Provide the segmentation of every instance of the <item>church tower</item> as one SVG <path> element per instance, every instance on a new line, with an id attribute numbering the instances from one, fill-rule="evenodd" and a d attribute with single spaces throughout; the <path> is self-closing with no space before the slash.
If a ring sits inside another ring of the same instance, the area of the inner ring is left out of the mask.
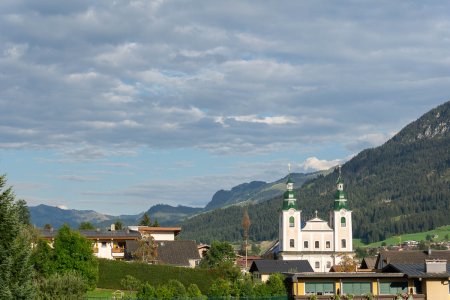
<path id="1" fill-rule="evenodd" d="M 352 238 L 352 211 L 348 210 L 348 206 L 346 197 L 346 193 L 344 191 L 344 184 L 341 175 L 341 168 L 339 165 L 339 175 L 338 179 L 336 183 L 337 189 L 334 202 L 334 208 L 331 214 L 331 226 L 333 226 L 334 234 L 334 252 L 353 252 Z"/>
<path id="2" fill-rule="evenodd" d="M 289 252 L 297 252 L 301 250 L 301 212 L 302 211 L 298 210 L 297 201 L 292 180 L 290 174 L 289 175 L 286 184 L 286 190 L 283 196 L 283 200 L 282 209 L 280 213 L 279 220 L 279 251 L 284 253 Z"/>

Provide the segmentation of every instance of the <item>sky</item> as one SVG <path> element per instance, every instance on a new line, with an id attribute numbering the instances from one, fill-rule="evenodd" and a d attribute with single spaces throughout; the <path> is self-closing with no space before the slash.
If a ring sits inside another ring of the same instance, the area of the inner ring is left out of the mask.
<path id="1" fill-rule="evenodd" d="M 72 209 L 92 210 L 115 215 L 140 213 L 159 203 L 204 207 L 216 191 L 254 180 L 274 181 L 286 176 L 290 162 L 293 172 L 310 172 L 331 167 L 346 161 L 363 149 L 381 145 L 406 125 L 450 98 L 450 1 L 119 1 L 1 0 L 0 6 L 0 174 L 6 174 L 8 186 L 13 186 L 17 198 L 25 199 L 30 206 L 44 204 Z"/>

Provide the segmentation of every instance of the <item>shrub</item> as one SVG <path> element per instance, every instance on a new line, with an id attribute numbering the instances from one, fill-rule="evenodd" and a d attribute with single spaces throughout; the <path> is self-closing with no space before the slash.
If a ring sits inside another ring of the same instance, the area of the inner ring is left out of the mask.
<path id="1" fill-rule="evenodd" d="M 186 296 L 186 290 L 184 286 L 181 282 L 177 280 L 172 279 L 168 281 L 167 288 L 171 291 L 172 295 L 176 298 L 181 298 Z"/>
<path id="2" fill-rule="evenodd" d="M 47 279 L 43 278 L 38 282 L 38 292 L 37 299 L 40 300 L 67 299 L 67 300 L 76 299 L 82 299 L 84 296 L 88 288 L 82 276 L 77 273 L 73 271 L 69 271 L 62 274 L 57 273 L 52 275 Z"/>
<path id="3" fill-rule="evenodd" d="M 143 284 L 137 294 L 137 298 L 140 300 L 153 300 L 156 296 L 156 291 L 154 287 L 149 283 L 148 282 L 144 284 Z"/>

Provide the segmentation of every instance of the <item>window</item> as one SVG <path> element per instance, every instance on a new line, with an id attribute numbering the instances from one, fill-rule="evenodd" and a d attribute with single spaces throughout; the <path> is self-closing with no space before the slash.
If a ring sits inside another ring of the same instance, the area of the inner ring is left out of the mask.
<path id="1" fill-rule="evenodd" d="M 295 227 L 295 219 L 292 215 L 289 219 L 289 227 Z"/>
<path id="2" fill-rule="evenodd" d="M 320 262 L 316 261 L 315 263 L 315 267 L 316 269 L 320 268 Z"/>
<path id="3" fill-rule="evenodd" d="M 314 294 L 319 295 L 332 295 L 335 293 L 334 288 L 334 283 L 332 282 L 306 282 L 305 285 L 305 294 L 308 295 Z"/>
<path id="4" fill-rule="evenodd" d="M 346 241 L 347 240 L 343 239 L 341 241 L 341 246 L 342 248 L 346 248 Z"/>
<path id="5" fill-rule="evenodd" d="M 408 292 L 408 286 L 407 282 L 380 282 L 380 294 L 396 295 L 396 294 L 400 293 L 404 293 Z"/>
<path id="6" fill-rule="evenodd" d="M 101 245 L 102 248 L 106 248 L 107 244 L 106 242 L 102 242 Z"/>
<path id="7" fill-rule="evenodd" d="M 346 227 L 346 218 L 345 217 L 341 217 L 341 227 Z"/>
<path id="8" fill-rule="evenodd" d="M 346 294 L 361 295 L 371 293 L 371 283 L 369 282 L 343 282 L 343 293 Z"/>
<path id="9" fill-rule="evenodd" d="M 309 245 L 308 241 L 304 241 L 304 247 L 306 250 L 309 246 Z"/>
<path id="10" fill-rule="evenodd" d="M 328 248 L 328 250 L 331 246 L 331 245 L 330 241 L 326 241 L 326 248 Z"/>
<path id="11" fill-rule="evenodd" d="M 290 247 L 293 248 L 295 247 L 295 243 L 294 239 L 290 239 Z"/>
<path id="12" fill-rule="evenodd" d="M 329 261 L 327 261 L 326 266 L 327 269 L 330 269 L 331 267 L 331 262 Z"/>
<path id="13" fill-rule="evenodd" d="M 319 241 L 315 241 L 315 248 L 318 249 L 319 247 Z"/>

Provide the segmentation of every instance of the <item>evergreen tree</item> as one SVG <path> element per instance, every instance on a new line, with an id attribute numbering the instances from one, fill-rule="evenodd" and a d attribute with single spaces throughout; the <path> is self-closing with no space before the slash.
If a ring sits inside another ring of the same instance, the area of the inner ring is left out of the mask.
<path id="1" fill-rule="evenodd" d="M 121 220 L 117 220 L 114 224 L 115 226 L 115 230 L 123 230 L 123 222 Z"/>
<path id="2" fill-rule="evenodd" d="M 147 213 L 143 213 L 145 214 L 141 217 L 139 224 L 141 226 L 151 226 L 151 220 L 148 214 Z"/>
<path id="3" fill-rule="evenodd" d="M 79 226 L 79 230 L 94 230 L 96 229 L 92 223 L 88 221 L 84 222 L 81 222 Z"/>
<path id="4" fill-rule="evenodd" d="M 4 175 L 0 177 L 0 275 L 0 299 L 32 299 L 35 293 L 35 289 L 32 283 L 32 279 L 33 273 L 30 259 L 31 251 L 31 238 L 27 233 L 27 226 L 23 223 L 28 223 L 26 219 L 26 205 L 24 201 L 19 202 L 15 202 L 15 196 L 11 188 L 5 188 L 6 180 Z"/>

